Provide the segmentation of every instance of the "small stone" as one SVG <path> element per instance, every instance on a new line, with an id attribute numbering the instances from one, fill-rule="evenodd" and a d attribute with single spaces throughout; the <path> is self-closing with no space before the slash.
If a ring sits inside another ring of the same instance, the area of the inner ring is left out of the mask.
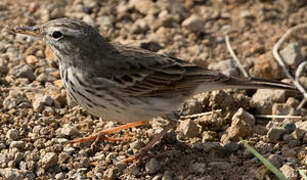
<path id="1" fill-rule="evenodd" d="M 254 95 L 253 94 L 252 101 L 256 102 L 263 101 L 280 102 L 285 102 L 286 98 L 286 91 L 284 90 L 280 90 L 262 89 L 258 89 Z"/>
<path id="2" fill-rule="evenodd" d="M 7 68 L 8 60 L 5 58 L 0 56 L 0 75 L 5 75 L 8 71 L 8 66 Z"/>
<path id="3" fill-rule="evenodd" d="M 213 141 L 214 140 L 216 136 L 216 132 L 212 131 L 204 131 L 202 134 L 202 143 L 204 143 L 208 141 Z"/>
<path id="4" fill-rule="evenodd" d="M 294 139 L 298 140 L 302 140 L 303 139 L 305 134 L 307 133 L 300 129 L 295 129 L 291 134 Z"/>
<path id="5" fill-rule="evenodd" d="M 44 95 L 40 94 L 35 94 L 35 96 L 33 102 L 32 101 L 33 110 L 37 112 L 42 112 L 45 106 L 45 105 L 43 101 L 44 101 Z"/>
<path id="6" fill-rule="evenodd" d="M 287 131 L 287 130 L 283 128 L 273 127 L 271 128 L 270 128 L 267 134 L 267 136 L 270 142 L 278 142 L 281 138 Z"/>
<path id="7" fill-rule="evenodd" d="M 199 16 L 193 14 L 193 15 L 189 17 L 183 21 L 182 26 L 189 30 L 193 32 L 201 32 L 204 27 L 204 22 L 202 20 Z"/>
<path id="8" fill-rule="evenodd" d="M 154 180 L 160 180 L 162 176 L 162 174 L 158 174 L 156 175 L 151 179 Z"/>
<path id="9" fill-rule="evenodd" d="M 2 105 L 3 105 L 3 109 L 9 109 L 7 110 L 11 109 L 16 108 L 17 104 L 17 100 L 16 99 L 11 97 L 12 96 L 9 96 L 5 98 Z"/>
<path id="10" fill-rule="evenodd" d="M 283 163 L 284 159 L 282 156 L 275 154 L 271 154 L 271 156 L 270 154 L 268 158 L 267 158 L 276 168 L 280 168 Z"/>
<path id="11" fill-rule="evenodd" d="M 76 149 L 73 147 L 69 146 L 65 146 L 63 150 L 63 151 L 67 153 L 72 154 L 74 153 Z"/>
<path id="12" fill-rule="evenodd" d="M 24 172 L 20 170 L 11 168 L 4 168 L 6 169 L 1 169 L 0 173 L 2 177 L 3 177 L 7 180 L 20 180 L 24 179 Z"/>
<path id="13" fill-rule="evenodd" d="M 138 19 L 133 25 L 131 28 L 132 33 L 135 34 L 139 34 L 146 33 L 149 29 L 149 27 L 145 20 L 141 19 Z"/>
<path id="14" fill-rule="evenodd" d="M 103 177 L 109 180 L 116 179 L 117 175 L 116 175 L 118 170 L 116 169 L 118 168 L 112 167 L 110 168 L 109 168 L 105 171 L 103 176 L 105 176 Z"/>
<path id="15" fill-rule="evenodd" d="M 296 130 L 296 126 L 294 122 L 289 120 L 285 120 L 283 123 L 283 126 L 282 127 L 286 129 L 288 134 L 294 132 L 292 131 Z"/>
<path id="16" fill-rule="evenodd" d="M 17 140 L 18 138 L 18 136 L 19 132 L 15 129 L 11 129 L 7 132 L 6 137 L 10 140 Z"/>
<path id="17" fill-rule="evenodd" d="M 139 176 L 141 172 L 140 173 L 140 168 L 134 163 L 128 167 L 129 169 L 129 173 L 135 176 Z"/>
<path id="18" fill-rule="evenodd" d="M 62 172 L 61 172 L 57 174 L 56 173 L 55 178 L 57 180 L 63 180 L 65 178 L 65 174 Z"/>
<path id="19" fill-rule="evenodd" d="M 254 68 L 251 72 L 251 75 L 254 77 L 262 78 L 267 79 L 281 79 L 285 76 L 281 69 L 273 57 L 272 53 L 268 51 L 268 52 L 259 56 L 254 63 Z"/>
<path id="20" fill-rule="evenodd" d="M 137 140 L 131 143 L 130 144 L 130 148 L 136 151 L 140 149 L 145 146 L 145 143 L 144 142 L 140 140 Z"/>
<path id="21" fill-rule="evenodd" d="M 159 170 L 161 167 L 160 162 L 154 158 L 151 158 L 145 165 L 145 171 L 150 174 L 154 174 L 159 171 Z"/>
<path id="22" fill-rule="evenodd" d="M 193 120 L 187 119 L 189 120 L 185 120 L 181 122 L 180 123 L 179 128 L 178 128 L 184 135 L 185 136 L 189 138 L 195 137 L 199 135 L 200 133 L 200 127 L 196 124 L 195 123 Z"/>
<path id="23" fill-rule="evenodd" d="M 216 169 L 216 170 L 221 169 L 222 170 L 226 170 L 232 167 L 231 166 L 228 162 L 210 162 L 209 165 L 210 167 Z"/>
<path id="24" fill-rule="evenodd" d="M 192 173 L 203 174 L 206 170 L 206 165 L 205 163 L 195 162 L 197 163 L 193 163 L 190 168 L 191 172 Z"/>
<path id="25" fill-rule="evenodd" d="M 295 169 L 290 166 L 286 164 L 284 165 L 280 168 L 280 169 L 283 175 L 289 180 L 297 180 L 298 178 L 298 173 Z"/>
<path id="26" fill-rule="evenodd" d="M 158 12 L 159 10 L 157 6 L 150 0 L 130 0 L 129 2 L 129 6 L 134 8 L 141 13 L 145 15 L 148 14 L 154 14 Z"/>
<path id="27" fill-rule="evenodd" d="M 306 132 L 307 132 L 307 121 L 299 121 L 295 123 L 297 125 L 295 126 L 302 130 Z"/>
<path id="28" fill-rule="evenodd" d="M 280 53 L 282 57 L 286 64 L 294 68 L 296 68 L 299 63 L 303 61 L 303 58 L 300 51 L 300 47 L 298 43 L 290 43 L 287 47 L 281 50 Z"/>
<path id="29" fill-rule="evenodd" d="M 279 103 L 274 103 L 272 107 L 272 114 L 275 115 L 289 115 L 293 114 L 294 111 L 295 113 L 295 108 L 291 107 L 289 106 L 291 105 Z M 273 122 L 274 120 L 281 121 L 284 119 L 286 118 L 280 119 L 282 118 L 275 119 L 277 118 L 273 118 Z"/>
<path id="30" fill-rule="evenodd" d="M 95 22 L 93 18 L 89 15 L 85 15 L 82 20 L 88 24 L 94 27 L 95 26 Z"/>
<path id="31" fill-rule="evenodd" d="M 32 55 L 30 55 L 26 57 L 26 63 L 33 66 L 38 62 L 38 58 L 37 60 L 36 56 Z"/>
<path id="32" fill-rule="evenodd" d="M 16 148 L 20 149 L 24 148 L 25 144 L 25 142 L 23 141 L 12 141 L 10 144 L 10 148 Z"/>
<path id="33" fill-rule="evenodd" d="M 56 153 L 52 152 L 47 152 L 49 153 L 46 153 L 42 159 L 42 163 L 44 168 L 47 169 L 52 167 L 56 165 L 58 160 L 58 157 Z"/>
<path id="34" fill-rule="evenodd" d="M 62 127 L 64 128 L 59 129 L 59 131 L 57 131 L 59 135 L 64 136 L 74 137 L 79 135 L 80 133 L 78 129 L 72 125 L 70 124 L 66 124 Z"/>
<path id="35" fill-rule="evenodd" d="M 254 116 L 247 112 L 242 108 L 241 108 L 233 115 L 232 119 L 232 123 L 231 126 L 227 129 L 227 133 L 229 137 L 230 138 L 234 138 L 250 136 L 252 134 L 254 125 L 255 125 L 255 120 Z"/>
<path id="36" fill-rule="evenodd" d="M 63 82 L 61 81 L 63 80 L 55 80 L 53 83 L 56 87 L 61 88 L 65 87 L 64 86 Z"/>
<path id="37" fill-rule="evenodd" d="M 224 154 L 229 154 L 237 151 L 240 147 L 240 145 L 236 142 L 226 142 L 228 143 L 224 144 L 222 151 Z"/>
<path id="38" fill-rule="evenodd" d="M 248 10 L 242 10 L 244 11 L 240 12 L 240 16 L 243 18 L 248 19 L 250 19 L 254 17 Z"/>
<path id="39" fill-rule="evenodd" d="M 12 68 L 9 73 L 14 76 L 18 78 L 26 78 L 30 80 L 31 81 L 35 80 L 35 76 L 31 67 L 27 64 L 21 64 L 19 65 L 18 65 Z"/>
<path id="40" fill-rule="evenodd" d="M 233 60 L 229 59 L 229 60 L 220 61 L 216 63 L 211 63 L 208 67 L 208 69 L 213 70 L 215 70 L 221 72 L 226 75 L 229 76 L 239 76 L 239 73 L 237 69 L 235 64 L 234 64 Z"/>
<path id="41" fill-rule="evenodd" d="M 99 26 L 104 29 L 112 28 L 112 26 L 113 20 L 111 16 L 100 16 L 102 17 L 98 17 L 96 21 Z"/>
<path id="42" fill-rule="evenodd" d="M 182 115 L 187 115 L 196 114 L 202 112 L 202 104 L 201 100 L 199 100 L 195 98 L 187 100 L 184 104 L 183 107 L 183 109 L 181 111 Z"/>

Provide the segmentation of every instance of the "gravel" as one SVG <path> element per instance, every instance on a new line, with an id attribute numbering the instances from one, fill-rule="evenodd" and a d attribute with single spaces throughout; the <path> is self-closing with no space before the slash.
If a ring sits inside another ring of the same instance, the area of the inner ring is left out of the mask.
<path id="1" fill-rule="evenodd" d="M 224 40 L 225 32 L 230 36 L 231 44 L 242 63 L 252 76 L 269 79 L 281 80 L 286 77 L 274 59 L 271 51 L 275 43 L 288 28 L 306 21 L 306 5 L 299 2 L 277 0 L 270 3 L 260 1 L 256 3 L 245 1 L 176 1 L 155 0 L 100 1 L 96 0 L 38 1 L 23 0 L 23 7 L 17 0 L 3 0 L 0 4 L 0 53 L 0 179 L 159 179 L 242 179 L 255 178 L 255 173 L 261 165 L 239 142 L 239 137 L 243 137 L 261 153 L 270 159 L 290 179 L 299 179 L 298 169 L 306 170 L 306 161 L 307 125 L 305 119 L 260 119 L 255 115 L 285 115 L 290 114 L 306 116 L 306 106 L 296 109 L 303 97 L 294 93 L 271 90 L 228 90 L 208 92 L 195 96 L 182 107 L 182 115 L 194 115 L 198 113 L 212 112 L 208 115 L 183 120 L 176 131 L 170 131 L 150 152 L 150 156 L 136 164 L 119 165 L 118 161 L 135 154 L 150 141 L 154 134 L 160 131 L 166 122 L 152 123 L 146 127 L 134 128 L 110 135 L 117 137 L 128 135 L 132 137 L 128 141 L 112 142 L 102 141 L 95 149 L 91 149 L 91 142 L 67 146 L 67 142 L 73 139 L 89 135 L 110 127 L 115 127 L 121 124 L 93 117 L 68 97 L 61 81 L 57 62 L 50 50 L 42 41 L 35 38 L 12 34 L 9 28 L 18 25 L 37 25 L 58 17 L 71 17 L 81 19 L 92 25 L 109 40 L 134 45 L 163 54 L 169 55 L 232 75 L 239 75 L 236 65 L 232 61 Z M 280 53 L 288 65 L 293 75 L 298 63 L 306 59 L 306 40 L 300 36 L 293 36 L 290 42 L 284 45 Z M 273 175 L 266 171 L 265 176 L 274 179 Z M 303 84 L 307 82 L 302 75 L 301 79 Z"/>

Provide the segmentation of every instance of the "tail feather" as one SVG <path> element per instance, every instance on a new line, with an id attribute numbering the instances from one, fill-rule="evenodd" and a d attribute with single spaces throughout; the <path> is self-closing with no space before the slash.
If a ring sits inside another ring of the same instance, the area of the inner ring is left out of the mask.
<path id="1" fill-rule="evenodd" d="M 294 86 L 289 84 L 278 81 L 261 79 L 257 78 L 236 78 L 232 77 L 225 81 L 224 82 L 225 84 L 229 86 L 229 88 L 233 88 L 252 89 L 273 89 L 292 90 L 298 90 Z"/>

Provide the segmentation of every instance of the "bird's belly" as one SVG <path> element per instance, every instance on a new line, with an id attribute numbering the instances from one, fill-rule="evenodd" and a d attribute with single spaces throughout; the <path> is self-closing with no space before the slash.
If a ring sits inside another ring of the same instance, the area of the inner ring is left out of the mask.
<path id="1" fill-rule="evenodd" d="M 163 98 L 157 97 L 121 97 L 121 100 L 117 99 L 117 98 L 110 95 L 106 92 L 102 93 L 104 95 L 97 95 L 101 97 L 99 97 L 85 91 L 80 91 L 76 92 L 75 89 L 68 87 L 67 89 L 69 93 L 72 97 L 79 105 L 85 109 L 91 114 L 95 116 L 100 117 L 107 121 L 115 121 L 123 123 L 133 122 L 138 121 L 150 120 L 155 117 L 167 114 L 171 112 L 176 110 L 181 103 L 181 101 L 173 100 L 172 99 L 168 100 Z"/>
<path id="2" fill-rule="evenodd" d="M 100 89 L 98 90 L 85 84 L 88 81 L 82 80 L 81 75 L 75 72 L 73 74 L 71 69 L 67 68 L 66 71 L 61 71 L 61 75 L 63 80 L 64 86 L 68 92 L 68 93 L 79 105 L 85 109 L 91 114 L 95 116 L 100 117 L 107 121 L 115 121 L 123 123 L 147 120 L 150 120 L 155 117 L 167 114 L 171 112 L 176 110 L 187 97 L 145 97 L 123 96 L 117 91 L 112 91 L 110 87 L 103 87 L 104 82 L 99 85 Z"/>

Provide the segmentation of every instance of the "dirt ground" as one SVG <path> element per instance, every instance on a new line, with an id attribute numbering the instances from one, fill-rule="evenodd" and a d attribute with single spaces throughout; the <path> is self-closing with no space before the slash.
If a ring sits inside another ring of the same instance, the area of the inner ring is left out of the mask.
<path id="1" fill-rule="evenodd" d="M 70 140 L 121 124 L 106 121 L 90 115 L 68 97 L 60 79 L 57 62 L 42 40 L 13 34 L 9 28 L 19 25 L 32 25 L 41 24 L 53 19 L 63 17 L 78 18 L 94 26 L 108 40 L 140 47 L 179 58 L 229 75 L 242 76 L 228 50 L 224 39 L 227 33 L 230 38 L 230 43 L 244 67 L 254 77 L 290 82 L 274 59 L 272 53 L 273 46 L 288 29 L 307 22 L 307 2 L 303 0 L 276 0 L 272 1 L 260 0 L 253 1 L 241 0 L 132 0 L 115 1 L 109 0 L 68 0 L 64 1 L 50 0 L 41 1 L 19 0 L 1 0 L 0 6 L 0 179 L 153 179 L 157 180 L 182 179 L 199 179 L 203 180 L 224 179 L 277 179 L 250 153 L 245 149 L 239 138 L 244 139 L 283 172 L 288 179 L 301 179 L 298 170 L 304 170 L 307 175 L 307 136 L 306 105 L 298 108 L 303 96 L 299 93 L 280 90 L 223 90 L 203 93 L 188 101 L 182 108 L 186 118 L 182 118 L 176 130 L 171 130 L 150 152 L 151 156 L 138 163 L 123 164 L 118 162 L 138 152 L 166 123 L 163 119 L 157 117 L 146 127 L 132 128 L 113 135 L 117 137 L 127 135 L 131 136 L 131 140 L 119 142 L 102 142 L 93 150 L 90 142 L 70 146 L 65 144 Z M 281 53 L 291 74 L 295 74 L 298 64 L 307 59 L 307 31 L 298 31 L 281 48 Z M 263 115 L 293 115 L 294 118 L 263 118 Z M 300 79 L 302 84 L 307 84 L 304 72 Z M 188 116 L 205 112 L 209 112 L 202 116 Z"/>

